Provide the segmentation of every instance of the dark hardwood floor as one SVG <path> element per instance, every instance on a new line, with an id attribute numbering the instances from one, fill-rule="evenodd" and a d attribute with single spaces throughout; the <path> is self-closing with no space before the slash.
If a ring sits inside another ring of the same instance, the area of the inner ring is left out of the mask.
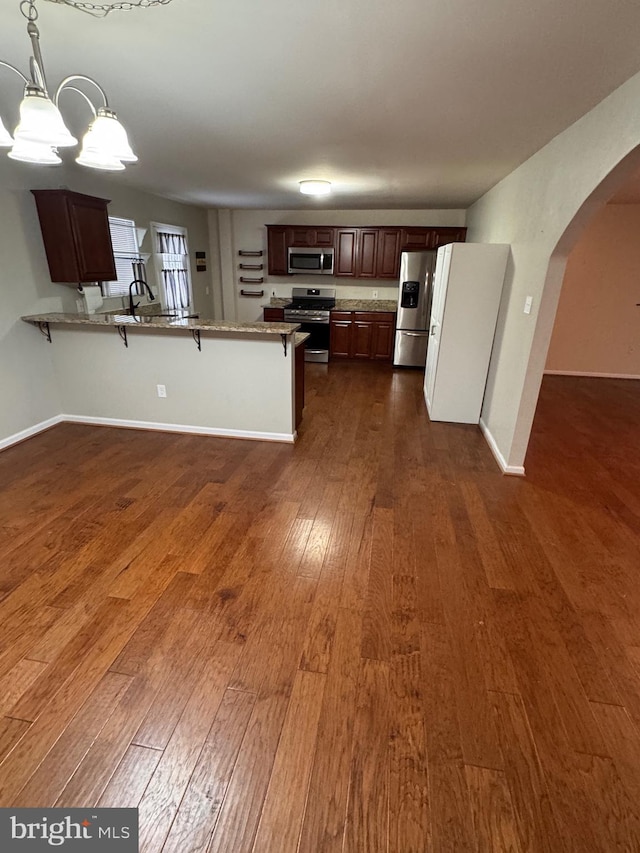
<path id="1" fill-rule="evenodd" d="M 0 806 L 140 806 L 141 849 L 147 853 L 330 853 L 507 851 L 511 853 L 640 851 L 640 382 L 545 378 L 525 479 L 502 477 L 477 428 L 427 422 L 419 373 L 372 365 L 308 365 L 307 406 L 297 446 L 62 425 L 0 454 Z"/>

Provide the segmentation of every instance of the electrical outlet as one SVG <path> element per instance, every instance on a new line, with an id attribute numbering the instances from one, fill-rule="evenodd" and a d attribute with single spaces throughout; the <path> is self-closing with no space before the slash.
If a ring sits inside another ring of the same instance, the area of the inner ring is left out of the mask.
<path id="1" fill-rule="evenodd" d="M 532 298 L 531 296 L 527 296 L 525 301 L 524 308 L 524 312 L 525 314 L 529 314 L 531 313 L 532 305 Z"/>
<path id="2" fill-rule="evenodd" d="M 379 299 L 378 298 L 378 290 L 373 290 L 372 293 L 372 298 L 375 300 Z"/>
<path id="3" fill-rule="evenodd" d="M 157 387 L 157 394 L 159 398 L 165 398 L 167 397 L 166 386 L 162 384 L 158 384 Z"/>

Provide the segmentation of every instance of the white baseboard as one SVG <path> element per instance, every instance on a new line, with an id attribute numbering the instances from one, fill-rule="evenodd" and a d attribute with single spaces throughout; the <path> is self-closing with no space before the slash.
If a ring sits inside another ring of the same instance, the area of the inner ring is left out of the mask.
<path id="1" fill-rule="evenodd" d="M 512 466 L 508 465 L 501 452 L 493 436 L 481 417 L 479 424 L 481 430 L 499 466 L 504 474 L 515 476 L 525 476 L 525 470 L 523 466 Z"/>
<path id="2" fill-rule="evenodd" d="M 53 417 L 32 426 L 26 429 L 0 440 L 0 451 L 21 442 L 60 423 L 64 420 L 64 416 L 58 415 Z"/>
<path id="3" fill-rule="evenodd" d="M 606 373 L 577 371 L 555 370 L 545 370 L 543 374 L 548 375 L 573 376 L 578 377 L 604 378 L 615 379 L 627 379 L 636 380 L 640 379 L 640 375 L 633 374 Z"/>
<path id="4" fill-rule="evenodd" d="M 181 433 L 220 437 L 288 443 L 294 443 L 297 437 L 297 432 L 293 434 L 221 429 L 178 424 L 168 424 L 151 422 L 61 414 L 0 440 L 0 451 L 34 436 L 60 423 L 68 422 L 92 425 Z"/>
<path id="5" fill-rule="evenodd" d="M 219 437 L 291 443 L 295 442 L 296 434 L 248 431 L 177 424 L 153 422 L 64 414 L 60 416 L 60 421 L 103 426 L 192 434 Z"/>

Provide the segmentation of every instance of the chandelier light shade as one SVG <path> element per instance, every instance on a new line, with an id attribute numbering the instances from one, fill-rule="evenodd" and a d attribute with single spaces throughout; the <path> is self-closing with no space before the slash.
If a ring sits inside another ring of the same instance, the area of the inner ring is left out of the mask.
<path id="1" fill-rule="evenodd" d="M 4 125 L 0 118 L 0 147 L 10 148 L 13 146 L 14 142 L 10 134 Z"/>
<path id="2" fill-rule="evenodd" d="M 62 161 L 54 149 L 50 145 L 21 139 L 16 139 L 8 155 L 11 159 L 33 164 L 46 165 L 59 165 Z"/>
<path id="3" fill-rule="evenodd" d="M 125 128 L 118 120 L 116 115 L 111 109 L 99 108 L 96 116 L 83 140 L 83 150 L 97 150 L 108 154 L 124 163 L 135 163 L 138 159 L 131 148 Z"/>
<path id="4" fill-rule="evenodd" d="M 76 159 L 77 163 L 84 166 L 104 171 L 121 171 L 126 168 L 123 162 L 113 157 L 91 148 L 87 149 L 83 146 L 82 151 Z M 85 138 L 89 135 L 89 131 Z"/>
<path id="5" fill-rule="evenodd" d="M 27 32 L 31 41 L 32 53 L 29 64 L 30 76 L 26 76 L 11 64 L 0 60 L 0 65 L 16 73 L 24 82 L 24 95 L 19 110 L 19 122 L 12 137 L 0 119 L 0 147 L 11 148 L 7 155 L 12 159 L 40 165 L 56 165 L 62 162 L 56 149 L 76 146 L 79 141 L 69 132 L 59 108 L 59 99 L 63 91 L 72 91 L 87 103 L 94 118 L 83 138 L 82 149 L 75 161 L 84 166 L 105 171 L 122 171 L 127 163 L 134 163 L 138 159 L 132 149 L 125 129 L 110 106 L 104 89 L 93 79 L 84 75 L 73 75 L 63 79 L 52 98 L 48 93 L 39 41 L 40 34 L 36 24 L 38 13 L 35 6 L 36 0 L 21 0 L 20 11 L 27 20 Z M 96 89 L 102 101 L 97 107 L 87 93 L 72 83 L 90 83 L 92 93 Z M 66 3 L 81 8 L 90 6 L 97 9 L 93 4 Z M 162 2 L 151 2 L 139 5 L 165 5 L 169 0 Z"/>
<path id="6" fill-rule="evenodd" d="M 55 104 L 39 90 L 28 86 L 25 96 L 20 106 L 20 121 L 14 132 L 14 139 L 29 142 L 38 143 L 55 147 L 71 147 L 77 144 L 78 140 L 73 137 L 65 126 L 61 113 Z"/>
<path id="7" fill-rule="evenodd" d="M 320 196 L 331 194 L 331 182 L 324 180 L 304 180 L 299 182 L 300 192 L 307 195 Z"/>

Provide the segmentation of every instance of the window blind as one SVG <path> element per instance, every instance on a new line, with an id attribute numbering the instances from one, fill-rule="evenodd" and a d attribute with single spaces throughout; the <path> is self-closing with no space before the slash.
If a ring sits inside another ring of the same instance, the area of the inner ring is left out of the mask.
<path id="1" fill-rule="evenodd" d="M 117 276 L 117 280 L 102 283 L 102 292 L 104 297 L 128 295 L 130 282 L 134 279 L 133 263 L 140 261 L 141 257 L 139 249 L 135 221 L 117 217 L 109 217 L 110 232 Z"/>
<path id="2" fill-rule="evenodd" d="M 156 230 L 156 249 L 160 263 L 160 268 L 166 301 L 168 309 L 183 309 L 188 308 L 190 301 L 190 284 L 186 233 L 176 227 L 176 231 Z"/>

